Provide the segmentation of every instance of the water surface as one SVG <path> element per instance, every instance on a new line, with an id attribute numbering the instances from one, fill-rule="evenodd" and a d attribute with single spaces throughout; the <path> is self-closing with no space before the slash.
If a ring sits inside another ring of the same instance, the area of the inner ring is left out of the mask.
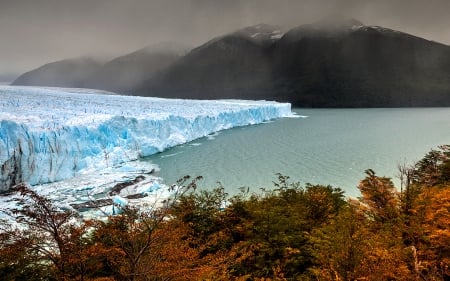
<path id="1" fill-rule="evenodd" d="M 327 184 L 343 188 L 349 196 L 358 196 L 357 184 L 364 176 L 364 170 L 371 168 L 378 174 L 395 178 L 397 173 L 397 164 L 402 163 L 412 163 L 420 159 L 425 153 L 439 145 L 450 143 L 450 108 L 410 108 L 408 109 L 294 109 L 300 115 L 305 115 L 309 118 L 284 118 L 270 123 L 231 129 L 208 138 L 203 138 L 149 157 L 148 160 L 158 165 L 161 170 L 158 175 L 164 179 L 165 183 L 171 184 L 184 175 L 203 176 L 201 187 L 209 189 L 215 187 L 219 181 L 229 193 L 237 192 L 242 185 L 256 191 L 260 188 L 271 188 L 277 172 L 290 176 L 292 180 L 304 183 Z"/>

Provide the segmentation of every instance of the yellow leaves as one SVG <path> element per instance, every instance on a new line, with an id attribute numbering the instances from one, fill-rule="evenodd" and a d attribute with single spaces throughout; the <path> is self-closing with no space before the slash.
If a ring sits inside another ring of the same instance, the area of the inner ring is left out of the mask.
<path id="1" fill-rule="evenodd" d="M 290 256 L 292 255 L 299 254 L 300 252 L 300 250 L 296 248 L 288 247 L 287 248 L 286 246 L 285 251 L 286 256 Z"/>
<path id="2" fill-rule="evenodd" d="M 423 219 L 421 226 L 426 236 L 418 254 L 422 262 L 420 267 L 433 275 L 435 271 L 438 275 L 444 274 L 450 276 L 450 204 L 450 186 L 433 186 L 424 190 L 420 196 L 417 208 Z"/>
<path id="3" fill-rule="evenodd" d="M 450 187 L 442 188 L 435 187 L 430 189 L 429 193 L 426 196 L 425 200 L 429 201 L 429 206 L 427 210 L 425 219 L 429 222 L 435 224 L 436 227 L 444 229 L 449 226 L 450 220 Z"/>
<path id="4" fill-rule="evenodd" d="M 362 260 L 358 271 L 367 280 L 409 280 L 411 272 L 410 271 L 407 263 L 405 263 L 401 248 L 397 246 L 397 247 L 388 248 L 381 244 L 369 249 Z"/>

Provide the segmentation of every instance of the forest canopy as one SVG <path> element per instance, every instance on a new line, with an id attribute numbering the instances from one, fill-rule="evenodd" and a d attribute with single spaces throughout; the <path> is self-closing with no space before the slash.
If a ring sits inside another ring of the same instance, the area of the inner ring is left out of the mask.
<path id="1" fill-rule="evenodd" d="M 273 187 L 254 195 L 246 191 L 230 197 L 221 186 L 211 191 L 197 190 L 197 178 L 184 177 L 179 183 L 173 197 L 157 208 L 139 209 L 124 206 L 121 213 L 104 220 L 96 219 L 84 220 L 75 211 L 59 208 L 24 184 L 17 185 L 14 190 L 21 195 L 21 208 L 7 211 L 17 221 L 13 223 L 4 222 L 0 228 L 0 280 L 137 280 L 379 280 L 450 280 L 450 145 L 431 151 L 415 164 L 399 166 L 400 186 L 394 186 L 392 179 L 378 175 L 368 168 L 359 184 L 360 198 L 347 198 L 342 190 L 336 187 L 292 182 L 288 176 L 279 175 Z"/>

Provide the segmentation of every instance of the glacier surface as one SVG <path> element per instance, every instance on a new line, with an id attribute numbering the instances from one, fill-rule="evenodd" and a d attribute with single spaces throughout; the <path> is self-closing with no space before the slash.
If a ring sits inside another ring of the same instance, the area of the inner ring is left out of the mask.
<path id="1" fill-rule="evenodd" d="M 174 146 L 229 128 L 261 123 L 269 120 L 293 115 L 290 104 L 267 101 L 220 100 L 205 101 L 123 96 L 96 90 L 34 87 L 0 86 L 0 191 L 8 189 L 19 182 L 26 182 L 32 185 L 54 182 L 75 177 L 87 172 L 99 171 L 157 153 Z"/>

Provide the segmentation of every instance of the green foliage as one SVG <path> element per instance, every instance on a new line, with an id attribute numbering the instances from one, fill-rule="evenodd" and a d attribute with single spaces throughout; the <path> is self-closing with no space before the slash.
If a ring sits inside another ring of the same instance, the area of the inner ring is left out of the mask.
<path id="1" fill-rule="evenodd" d="M 0 234 L 0 272 L 1 280 L 10 281 L 23 281 L 28 280 L 32 281 L 47 280 L 51 279 L 49 274 L 52 270 L 51 266 L 45 264 L 40 262 L 40 257 L 36 251 L 30 251 L 28 246 L 32 243 L 27 237 L 22 237 L 22 239 L 18 239 L 21 235 L 18 230 L 13 229 L 9 227 L 5 228 L 7 224 L 2 222 L 3 228 Z"/>
<path id="2" fill-rule="evenodd" d="M 199 195 L 191 195 L 188 199 L 193 201 L 198 210 L 191 213 L 204 215 L 196 217 L 196 220 L 208 222 L 208 235 L 203 240 L 213 240 L 214 235 L 218 235 L 228 237 L 228 241 L 235 244 L 234 250 L 236 251 L 235 262 L 229 263 L 227 269 L 232 276 L 252 276 L 252 278 L 274 278 L 281 275 L 287 278 L 296 278 L 303 274 L 313 263 L 313 257 L 309 242 L 310 233 L 314 228 L 319 226 L 336 216 L 340 209 L 346 204 L 343 197 L 343 192 L 330 186 L 308 185 L 304 188 L 297 182 L 291 183 L 288 176 L 278 175 L 279 181 L 274 183 L 276 189 L 259 195 L 252 195 L 248 197 L 235 197 L 224 211 L 219 204 L 223 204 L 225 198 L 219 189 L 212 192 L 204 192 Z M 214 210 L 205 216 L 202 212 L 206 205 Z M 195 225 L 193 230 L 198 232 Z M 215 219 L 210 219 L 212 214 Z"/>
<path id="3" fill-rule="evenodd" d="M 368 244 L 367 237 L 368 233 L 367 226 L 368 224 L 359 212 L 357 207 L 350 205 L 345 205 L 341 210 L 337 216 L 322 227 L 316 229 L 312 232 L 311 239 L 312 250 L 314 257 L 314 265 L 310 270 L 311 278 L 315 278 L 319 280 L 333 280 L 335 276 L 339 276 L 344 280 L 355 280 L 358 276 L 360 269 Z"/>
<path id="4" fill-rule="evenodd" d="M 362 196 L 361 202 L 367 205 L 367 214 L 376 221 L 383 223 L 399 218 L 400 214 L 398 194 L 390 178 L 382 177 L 378 177 L 373 170 L 369 169 L 364 172 L 367 174 L 366 178 L 361 181 L 358 187 L 360 189 Z"/>
<path id="5" fill-rule="evenodd" d="M 206 191 L 202 191 L 194 193 L 181 197 L 173 209 L 175 215 L 179 216 L 183 222 L 191 224 L 195 235 L 204 241 L 207 237 L 221 229 L 221 213 L 225 206 L 227 198 L 227 194 L 225 192 L 223 187 L 219 187 L 210 192 Z"/>
<path id="6" fill-rule="evenodd" d="M 414 169 L 414 176 L 413 178 L 414 182 L 426 186 L 431 186 L 448 183 L 450 182 L 450 145 L 443 145 L 439 147 L 439 150 L 432 150 L 428 153 L 419 161 L 415 164 Z"/>

